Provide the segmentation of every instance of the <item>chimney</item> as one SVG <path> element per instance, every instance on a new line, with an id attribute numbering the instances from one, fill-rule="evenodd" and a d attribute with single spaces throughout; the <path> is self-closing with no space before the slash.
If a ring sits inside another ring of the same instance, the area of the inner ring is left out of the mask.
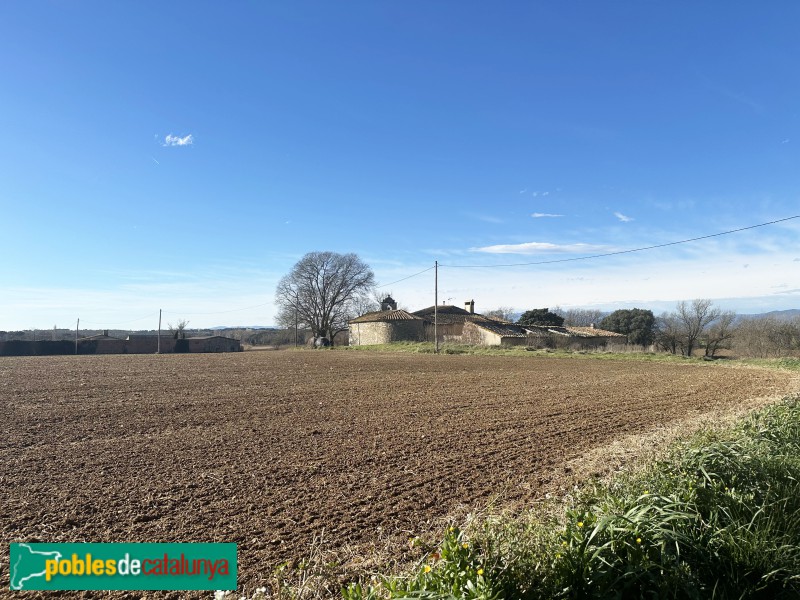
<path id="1" fill-rule="evenodd" d="M 465 310 L 469 312 L 470 314 L 474 314 L 474 312 L 475 304 L 474 299 L 469 301 L 465 302 Z"/>

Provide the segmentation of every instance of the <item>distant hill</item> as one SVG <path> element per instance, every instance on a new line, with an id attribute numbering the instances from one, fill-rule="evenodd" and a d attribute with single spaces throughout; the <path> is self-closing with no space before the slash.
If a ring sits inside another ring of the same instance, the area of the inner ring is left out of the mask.
<path id="1" fill-rule="evenodd" d="M 771 317 L 780 320 L 791 320 L 800 317 L 800 309 L 787 309 L 789 310 L 772 311 L 764 313 L 752 314 L 742 314 L 738 315 L 739 319 L 748 318 L 756 318 Z"/>
<path id="2" fill-rule="evenodd" d="M 266 330 L 279 329 L 278 327 L 270 326 L 257 326 L 252 325 L 248 326 L 218 326 L 206 328 L 206 329 L 215 331 L 232 329 L 230 330 Z"/>

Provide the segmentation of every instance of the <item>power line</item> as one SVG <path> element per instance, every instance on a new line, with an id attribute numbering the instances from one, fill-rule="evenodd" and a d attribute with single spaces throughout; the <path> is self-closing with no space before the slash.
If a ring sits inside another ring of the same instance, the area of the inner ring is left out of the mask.
<path id="1" fill-rule="evenodd" d="M 787 221 L 800 218 L 800 215 L 796 215 L 772 221 L 721 232 L 688 239 L 632 249 L 611 252 L 587 256 L 521 263 L 486 265 L 438 265 L 442 267 L 453 268 L 487 268 L 510 267 L 542 265 L 586 260 L 605 257 L 632 253 L 661 248 L 703 240 L 776 224 Z"/>
<path id="2" fill-rule="evenodd" d="M 436 268 L 432 266 L 424 270 L 393 282 L 381 285 L 376 287 L 376 289 L 380 289 L 386 287 L 402 282 L 430 271 Z"/>

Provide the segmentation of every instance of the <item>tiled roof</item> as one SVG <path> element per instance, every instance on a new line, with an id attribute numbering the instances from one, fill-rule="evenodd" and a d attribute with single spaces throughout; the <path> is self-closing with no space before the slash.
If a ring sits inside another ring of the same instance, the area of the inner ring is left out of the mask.
<path id="1" fill-rule="evenodd" d="M 418 316 L 416 316 L 401 309 L 397 310 L 385 311 L 376 311 L 364 314 L 350 321 L 350 323 L 384 322 L 389 321 L 423 320 Z"/>
<path id="2" fill-rule="evenodd" d="M 471 320 L 476 326 L 494 333 L 503 337 L 525 338 L 527 337 L 527 333 L 524 328 L 511 324 L 484 318 L 480 320 Z"/>
<path id="3" fill-rule="evenodd" d="M 451 305 L 440 305 L 438 306 L 432 306 L 413 312 L 413 314 L 422 317 L 432 316 L 436 310 L 437 316 L 446 315 L 467 315 L 474 314 L 457 306 Z"/>
<path id="4" fill-rule="evenodd" d="M 534 325 L 524 325 L 523 327 L 532 334 L 545 335 L 549 333 L 553 333 L 563 335 L 570 335 L 565 327 L 556 326 Z"/>
<path id="5" fill-rule="evenodd" d="M 594 337 L 609 337 L 626 338 L 625 335 L 610 331 L 597 328 L 587 327 L 575 327 L 569 326 L 565 329 L 571 334 L 580 337 L 585 337 L 589 338 Z"/>
<path id="6" fill-rule="evenodd" d="M 436 319 L 438 324 L 446 324 L 463 323 L 467 320 L 474 320 L 485 319 L 481 315 L 473 313 L 456 306 L 450 305 L 441 305 L 436 308 Z M 413 314 L 426 320 L 433 324 L 434 318 L 434 306 L 416 311 Z"/>

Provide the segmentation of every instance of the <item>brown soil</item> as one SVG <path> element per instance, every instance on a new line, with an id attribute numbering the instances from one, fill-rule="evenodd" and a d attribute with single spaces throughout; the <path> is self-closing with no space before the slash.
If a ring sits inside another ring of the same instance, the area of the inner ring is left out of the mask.
<path id="1" fill-rule="evenodd" d="M 8 543 L 14 541 L 81 542 L 238 542 L 240 591 L 265 585 L 275 565 L 307 556 L 316 537 L 323 533 L 325 546 L 367 556 L 376 545 L 397 542 L 399 554 L 410 536 L 427 533 L 465 506 L 476 507 L 499 495 L 499 506 L 509 506 L 563 491 L 586 455 L 595 469 L 597 449 L 705 414 L 727 413 L 748 399 L 786 393 L 793 385 L 789 375 L 778 372 L 707 365 L 526 357 L 444 356 L 336 351 L 295 351 L 204 355 L 34 357 L 0 358 L 0 408 L 4 424 L 0 448 L 0 593 L 8 592 Z"/>

